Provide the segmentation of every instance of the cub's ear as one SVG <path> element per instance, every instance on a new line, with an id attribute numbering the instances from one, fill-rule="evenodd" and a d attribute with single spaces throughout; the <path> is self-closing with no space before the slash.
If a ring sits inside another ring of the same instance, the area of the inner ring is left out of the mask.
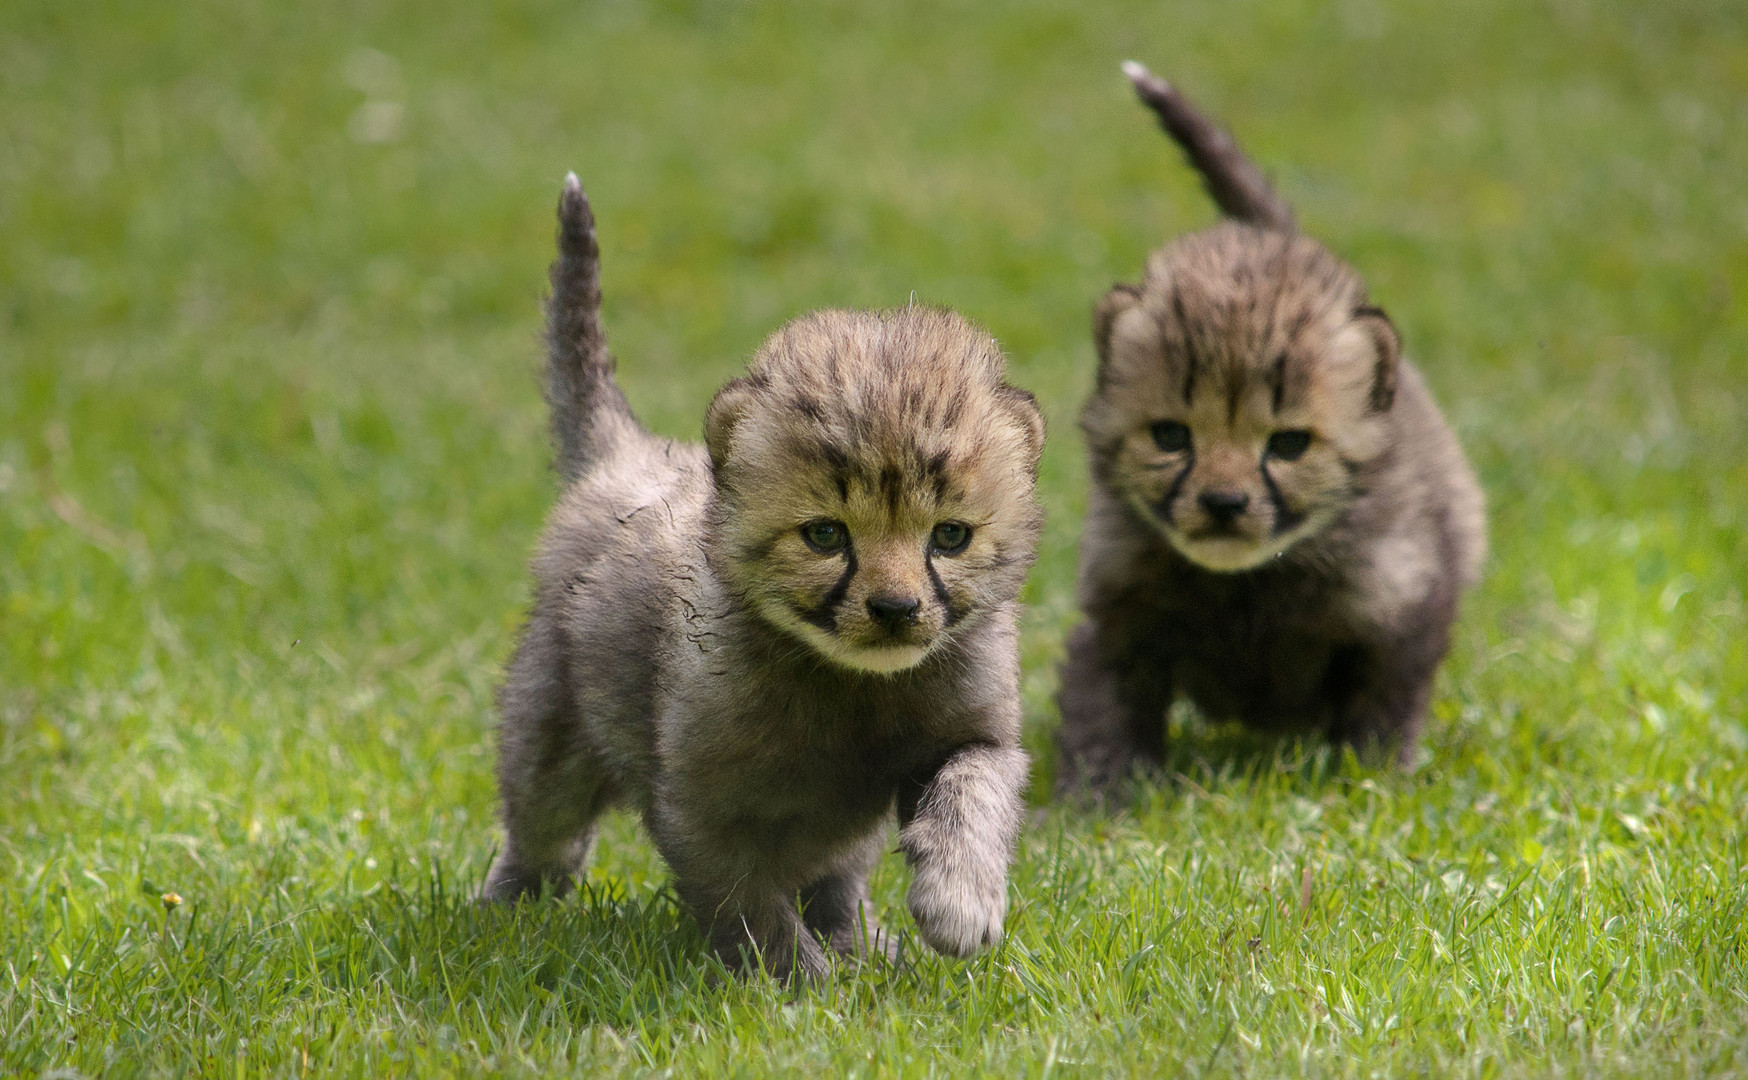
<path id="1" fill-rule="evenodd" d="M 1376 353 L 1370 395 L 1370 405 L 1375 412 L 1386 412 L 1391 408 L 1396 391 L 1400 351 L 1400 338 L 1392 322 L 1383 310 L 1375 306 L 1361 305 L 1354 310 L 1355 323 L 1369 335 Z"/>
<path id="2" fill-rule="evenodd" d="M 1093 321 L 1094 338 L 1101 375 L 1109 361 L 1111 332 L 1116 319 L 1125 311 L 1141 301 L 1141 291 L 1139 286 L 1119 283 L 1113 286 L 1100 300 L 1096 306 Z"/>
<path id="3" fill-rule="evenodd" d="M 1026 443 L 1030 467 L 1035 474 L 1043 451 L 1046 435 L 1045 419 L 1032 393 L 1003 383 L 997 392 L 1002 406 L 1012 415 Z"/>
<path id="4" fill-rule="evenodd" d="M 708 406 L 705 419 L 705 439 L 714 470 L 720 473 L 730 453 L 735 431 L 747 409 L 754 401 L 755 391 L 749 379 L 743 377 L 734 379 L 723 385 Z"/>

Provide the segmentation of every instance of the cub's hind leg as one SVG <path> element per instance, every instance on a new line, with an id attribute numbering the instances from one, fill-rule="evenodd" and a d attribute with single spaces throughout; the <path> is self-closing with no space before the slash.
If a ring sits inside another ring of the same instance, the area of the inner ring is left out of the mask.
<path id="1" fill-rule="evenodd" d="M 500 694 L 499 779 L 506 843 L 489 872 L 483 892 L 484 899 L 507 900 L 538 896 L 547 889 L 560 896 L 570 889 L 573 876 L 588 855 L 608 785 L 602 762 L 587 740 L 563 677 L 562 644 L 556 624 L 538 614 L 532 617 L 510 665 Z"/>
<path id="2" fill-rule="evenodd" d="M 823 937 L 836 953 L 847 956 L 884 956 L 891 961 L 897 958 L 897 939 L 875 921 L 868 885 L 869 875 L 885 844 L 886 834 L 881 830 L 872 835 L 862 846 L 843 859 L 833 871 L 801 890 L 799 898 L 804 922 L 808 929 Z"/>
<path id="3" fill-rule="evenodd" d="M 1132 654 L 1101 638 L 1095 623 L 1083 623 L 1070 632 L 1057 701 L 1062 720 L 1057 735 L 1059 754 L 1057 789 L 1062 796 L 1079 793 L 1110 794 L 1139 767 L 1155 767 L 1163 762 L 1167 710 L 1171 701 L 1171 687 L 1155 658 Z"/>

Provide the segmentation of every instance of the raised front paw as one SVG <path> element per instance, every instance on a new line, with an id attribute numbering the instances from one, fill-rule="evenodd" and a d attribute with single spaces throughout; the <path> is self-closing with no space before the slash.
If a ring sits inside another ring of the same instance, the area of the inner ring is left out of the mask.
<path id="1" fill-rule="evenodd" d="M 979 882 L 969 874 L 944 871 L 925 864 L 918 867 L 909 892 L 909 907 L 923 938 L 930 947 L 943 954 L 956 957 L 966 957 L 1000 941 L 1006 905 L 1005 880 L 998 876 L 994 881 Z"/>

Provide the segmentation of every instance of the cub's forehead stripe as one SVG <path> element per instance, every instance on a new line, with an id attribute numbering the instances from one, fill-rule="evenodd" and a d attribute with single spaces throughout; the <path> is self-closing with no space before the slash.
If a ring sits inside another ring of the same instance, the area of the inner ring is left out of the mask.
<path id="1" fill-rule="evenodd" d="M 888 463 L 882 466 L 879 476 L 879 489 L 885 501 L 889 514 L 894 517 L 898 516 L 902 510 L 906 485 L 904 476 L 896 465 Z"/>
<path id="2" fill-rule="evenodd" d="M 1200 364 L 1199 356 L 1196 351 L 1188 318 L 1178 286 L 1174 281 L 1171 301 L 1174 314 L 1179 328 L 1186 365 L 1182 395 L 1186 405 L 1191 404 Z"/>
<path id="3" fill-rule="evenodd" d="M 948 451 L 942 449 L 924 461 L 923 470 L 929 479 L 934 491 L 937 504 L 946 503 L 948 494 L 947 468 L 949 459 Z"/>

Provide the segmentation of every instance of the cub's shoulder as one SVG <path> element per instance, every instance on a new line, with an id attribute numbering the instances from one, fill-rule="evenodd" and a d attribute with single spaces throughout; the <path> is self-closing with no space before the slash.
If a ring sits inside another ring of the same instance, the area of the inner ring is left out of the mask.
<path id="1" fill-rule="evenodd" d="M 694 549 L 705 528 L 703 519 L 711 491 L 709 460 L 703 446 L 674 440 L 651 440 L 628 449 L 566 487 L 550 514 L 535 569 L 541 577 L 576 574 L 604 560 L 619 562 L 631 570 L 664 566 Z"/>

